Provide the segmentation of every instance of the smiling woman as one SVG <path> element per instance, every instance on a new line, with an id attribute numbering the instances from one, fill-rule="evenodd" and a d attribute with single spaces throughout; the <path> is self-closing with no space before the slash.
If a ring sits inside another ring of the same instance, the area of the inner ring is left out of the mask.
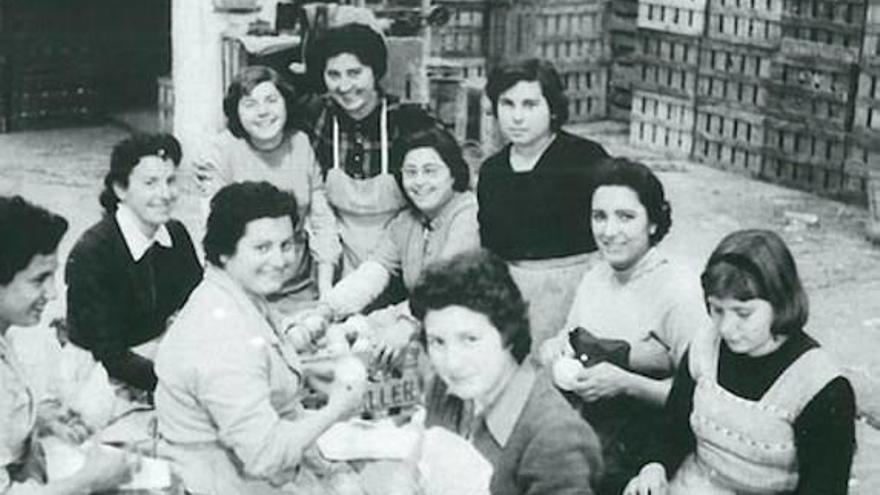
<path id="1" fill-rule="evenodd" d="M 416 104 L 404 104 L 382 90 L 380 82 L 387 70 L 388 54 L 382 35 L 366 25 L 353 23 L 329 29 L 310 45 L 306 54 L 307 70 L 323 83 L 326 93 L 310 104 L 313 142 L 320 165 L 326 178 L 327 197 L 336 215 L 343 252 L 341 274 L 346 275 L 367 259 L 377 246 L 392 218 L 407 205 L 392 175 L 400 163 L 399 139 L 408 133 L 439 124 Z M 399 291 L 389 299 L 401 298 Z"/>
<path id="2" fill-rule="evenodd" d="M 177 168 L 181 158 L 180 145 L 172 135 L 155 135 L 137 135 L 122 141 L 114 147 L 100 200 L 106 212 L 102 219 L 83 233 L 72 250 L 66 266 L 67 298 L 67 319 L 71 342 L 89 351 L 106 369 L 110 377 L 138 390 L 152 392 L 156 382 L 152 359 L 157 339 L 164 333 L 169 317 L 178 310 L 201 277 L 202 270 L 189 235 L 183 225 L 170 217 L 178 195 Z"/>
<path id="3" fill-rule="evenodd" d="M 57 247 L 68 226 L 65 219 L 30 203 L 19 196 L 10 198 L 0 196 L 0 247 L 0 487 L 0 492 L 9 495 L 43 493 L 64 495 L 107 491 L 126 481 L 132 473 L 123 454 L 96 447 L 89 450 L 83 466 L 71 476 L 47 483 L 45 457 L 36 434 L 38 417 L 42 411 L 36 393 L 29 386 L 30 381 L 11 343 L 7 341 L 7 331 L 11 326 L 30 327 L 38 323 L 47 302 L 56 297 L 55 276 L 57 265 Z"/>
<path id="4" fill-rule="evenodd" d="M 324 183 L 316 157 L 300 119 L 302 112 L 295 103 L 296 91 L 271 68 L 260 66 L 245 67 L 234 79 L 227 90 L 223 103 L 228 128 L 205 145 L 203 151 L 193 162 L 194 174 L 198 187 L 207 199 L 224 185 L 245 181 L 268 181 L 280 189 L 292 193 L 296 199 L 301 222 L 294 227 L 308 246 L 290 268 L 288 278 L 275 296 L 283 307 L 292 307 L 315 300 L 332 286 L 333 272 L 341 251 L 334 216 L 326 200 Z"/>
<path id="5" fill-rule="evenodd" d="M 454 138 L 446 131 L 433 128 L 408 135 L 398 144 L 402 153 L 402 164 L 397 166 L 395 176 L 406 197 L 409 206 L 391 221 L 371 256 L 353 272 L 341 280 L 328 294 L 324 301 L 335 318 L 340 319 L 361 311 L 376 300 L 393 276 L 400 276 L 409 293 L 428 265 L 449 258 L 458 253 L 479 247 L 476 198 L 469 188 L 469 169 Z M 415 331 L 406 301 L 372 314 L 370 321 L 394 351 L 406 344 Z"/>
<path id="6" fill-rule="evenodd" d="M 293 231 L 298 219 L 295 199 L 266 182 L 243 182 L 224 187 L 212 199 L 204 245 L 208 264 L 204 279 L 194 291 L 160 345 L 156 361 L 159 382 L 155 397 L 163 454 L 174 462 L 188 492 L 201 494 L 306 493 L 296 486 L 309 472 L 306 460 L 313 442 L 328 428 L 360 404 L 366 385 L 366 376 L 333 381 L 326 406 L 306 416 L 300 403 L 303 372 L 295 349 L 279 334 L 265 298 L 282 287 L 288 267 L 296 261 L 298 245 Z"/>
<path id="7" fill-rule="evenodd" d="M 669 231 L 672 223 L 671 210 L 661 182 L 647 166 L 621 158 L 605 160 L 591 200 L 591 222 L 592 232 L 603 260 L 586 272 L 576 290 L 566 323 L 557 336 L 548 340 L 541 349 L 542 362 L 549 365 L 575 356 L 575 344 L 585 337 L 587 342 L 600 342 L 599 349 L 625 348 L 625 358 L 606 360 L 595 347 L 587 352 L 586 368 L 578 364 L 572 381 L 559 377 L 556 384 L 574 391 L 583 415 L 595 428 L 603 442 L 603 454 L 608 465 L 599 493 L 618 493 L 645 461 L 646 446 L 659 435 L 660 407 L 666 399 L 671 385 L 671 378 L 694 334 L 709 325 L 697 277 L 666 256 L 658 245 Z M 576 328 L 575 338 L 568 333 Z"/>

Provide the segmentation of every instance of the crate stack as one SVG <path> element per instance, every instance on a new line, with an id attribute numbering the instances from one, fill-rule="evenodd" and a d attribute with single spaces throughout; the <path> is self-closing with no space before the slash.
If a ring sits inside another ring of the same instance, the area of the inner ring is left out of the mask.
<path id="1" fill-rule="evenodd" d="M 630 130 L 630 144 L 676 156 L 687 157 L 692 151 L 695 116 L 699 49 L 705 28 L 706 0 L 639 0 L 637 20 L 637 38 L 634 59 L 636 72 L 633 84 Z"/>
<path id="2" fill-rule="evenodd" d="M 767 84 L 772 74 L 771 63 L 781 41 L 781 24 L 782 0 L 757 0 L 750 3 L 739 0 L 709 0 L 707 10 L 708 20 L 706 34 L 700 49 L 696 120 L 694 136 L 694 157 L 698 160 L 717 167 L 758 176 L 763 169 L 763 154 L 765 143 L 765 118 L 764 109 L 768 101 Z"/>
<path id="3" fill-rule="evenodd" d="M 606 2 L 605 29 L 608 34 L 610 58 L 609 63 L 607 102 L 607 117 L 614 120 L 629 120 L 632 106 L 632 82 L 636 79 L 637 68 L 634 58 L 637 41 L 637 28 L 638 0 L 617 0 Z"/>
<path id="4" fill-rule="evenodd" d="M 585 122 L 604 118 L 606 114 L 606 98 L 608 74 L 609 45 L 603 23 L 605 0 L 553 0 L 543 2 L 536 13 L 535 36 L 535 56 L 553 61 L 562 79 L 569 101 L 569 122 Z"/>
<path id="5" fill-rule="evenodd" d="M 847 190 L 857 194 L 860 190 L 867 193 L 869 173 L 880 178 L 880 0 L 868 0 L 866 8 L 864 35 L 859 65 L 859 72 L 853 123 L 844 169 L 849 183 Z"/>
<path id="6" fill-rule="evenodd" d="M 858 72 L 858 63 L 864 26 L 865 0 L 787 0 L 783 3 L 781 45 L 771 67 L 771 82 L 769 86 L 766 125 L 766 150 L 762 176 L 773 181 L 831 196 L 849 196 L 861 187 L 845 166 L 849 133 L 852 127 Z"/>
<path id="7" fill-rule="evenodd" d="M 0 31 L 5 68 L 0 68 L 0 76 L 4 115 L 0 122 L 5 122 L 5 131 L 12 131 L 43 128 L 94 121 L 98 113 L 98 52 L 95 33 L 96 19 L 83 12 L 75 12 L 75 7 L 61 2 L 30 2 L 22 0 L 10 0 L 3 3 Z"/>

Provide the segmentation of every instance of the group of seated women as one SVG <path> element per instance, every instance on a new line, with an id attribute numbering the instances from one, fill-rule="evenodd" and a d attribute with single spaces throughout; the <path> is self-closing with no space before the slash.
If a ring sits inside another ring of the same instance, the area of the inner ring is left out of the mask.
<path id="1" fill-rule="evenodd" d="M 482 164 L 474 194 L 471 172 L 454 137 L 424 111 L 398 102 L 377 84 L 386 71 L 387 55 L 381 36 L 361 24 L 330 29 L 314 43 L 311 62 L 323 77 L 327 94 L 307 100 L 268 67 L 248 67 L 234 79 L 223 102 L 228 128 L 187 164 L 199 192 L 210 200 L 203 241 L 204 268 L 186 228 L 172 217 L 183 150 L 171 135 L 135 135 L 114 147 L 100 200 L 106 215 L 80 237 L 66 262 L 67 318 L 71 343 L 90 352 L 116 387 L 155 407 L 161 441 L 158 454 L 170 460 L 189 494 L 319 493 L 320 482 L 340 473 L 316 450 L 316 441 L 330 427 L 359 413 L 368 378 L 363 366 L 345 355 L 328 382 L 315 374 L 304 359 L 334 328 L 343 330 L 343 344 L 367 338 L 373 353 L 395 358 L 411 342 L 420 342 L 432 370 L 424 399 L 426 426 L 439 426 L 466 438 L 492 465 L 491 494 L 623 494 L 846 493 L 854 445 L 854 394 L 848 381 L 804 329 L 809 307 L 791 253 L 777 234 L 763 230 L 734 231 L 717 246 L 700 277 L 679 266 L 659 245 L 672 226 L 672 210 L 659 178 L 645 165 L 609 156 L 599 144 L 563 131 L 568 107 L 560 77 L 548 62 L 533 60 L 504 65 L 491 72 L 486 90 L 507 145 Z M 36 436 L 40 409 L 4 336 L 9 326 L 34 326 L 54 290 L 57 246 L 67 227 L 63 219 L 19 198 L 0 198 L 0 394 L 0 491 L 79 493 L 102 490 L 124 481 L 133 468 L 121 454 L 96 447 L 73 477 L 46 483 Z M 319 389 L 327 398 L 322 408 L 303 408 L 305 389 Z M 400 476 L 368 476 L 369 466 L 355 474 L 365 480 L 393 482 Z M 403 463 L 392 468 L 419 480 L 413 466 Z"/>

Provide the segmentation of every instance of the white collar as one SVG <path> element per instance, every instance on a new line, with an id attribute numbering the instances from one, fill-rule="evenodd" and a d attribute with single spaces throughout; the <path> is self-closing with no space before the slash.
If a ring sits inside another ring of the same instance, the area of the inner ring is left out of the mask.
<path id="1" fill-rule="evenodd" d="M 157 229 L 152 238 L 147 238 L 140 229 L 138 225 L 139 221 L 136 217 L 134 212 L 125 204 L 119 203 L 115 215 L 115 219 L 119 227 L 131 255 L 135 262 L 139 261 L 154 242 L 164 247 L 168 248 L 172 247 L 172 240 L 169 232 L 164 224 Z"/>

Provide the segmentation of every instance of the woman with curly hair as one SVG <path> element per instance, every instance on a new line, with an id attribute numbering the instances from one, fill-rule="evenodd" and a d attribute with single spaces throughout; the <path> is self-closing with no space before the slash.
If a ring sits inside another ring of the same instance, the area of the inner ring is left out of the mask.
<path id="1" fill-rule="evenodd" d="M 643 463 L 647 442 L 658 433 L 655 427 L 661 418 L 661 408 L 669 392 L 673 373 L 694 334 L 710 324 L 704 310 L 697 276 L 670 259 L 658 245 L 671 228 L 671 210 L 661 182 L 647 166 L 621 158 L 607 159 L 592 197 L 592 230 L 603 259 L 585 274 L 578 287 L 565 325 L 558 335 L 545 343 L 541 350 L 542 361 L 550 367 L 564 358 L 578 358 L 585 366 L 576 366 L 574 376 L 556 373 L 557 385 L 572 392 L 585 417 L 599 433 L 607 466 L 601 493 L 617 493 Z"/>
<path id="2" fill-rule="evenodd" d="M 423 324 L 420 337 L 436 376 L 427 393 L 427 426 L 439 426 L 466 437 L 494 467 L 489 489 L 493 495 L 543 494 L 593 494 L 591 484 L 602 468 L 597 438 L 589 425 L 581 420 L 545 374 L 539 373 L 527 358 L 531 345 L 527 307 L 503 260 L 487 251 L 468 251 L 428 269 L 410 299 L 413 314 Z"/>
<path id="3" fill-rule="evenodd" d="M 189 234 L 183 224 L 170 216 L 178 194 L 177 169 L 181 159 L 181 149 L 177 139 L 168 134 L 133 135 L 114 146 L 100 201 L 106 212 L 102 219 L 83 233 L 73 248 L 67 262 L 65 277 L 67 284 L 67 319 L 70 341 L 90 352 L 106 369 L 109 377 L 142 392 L 152 392 L 157 384 L 152 360 L 157 339 L 164 333 L 170 316 L 178 310 L 201 278 L 202 269 Z"/>

